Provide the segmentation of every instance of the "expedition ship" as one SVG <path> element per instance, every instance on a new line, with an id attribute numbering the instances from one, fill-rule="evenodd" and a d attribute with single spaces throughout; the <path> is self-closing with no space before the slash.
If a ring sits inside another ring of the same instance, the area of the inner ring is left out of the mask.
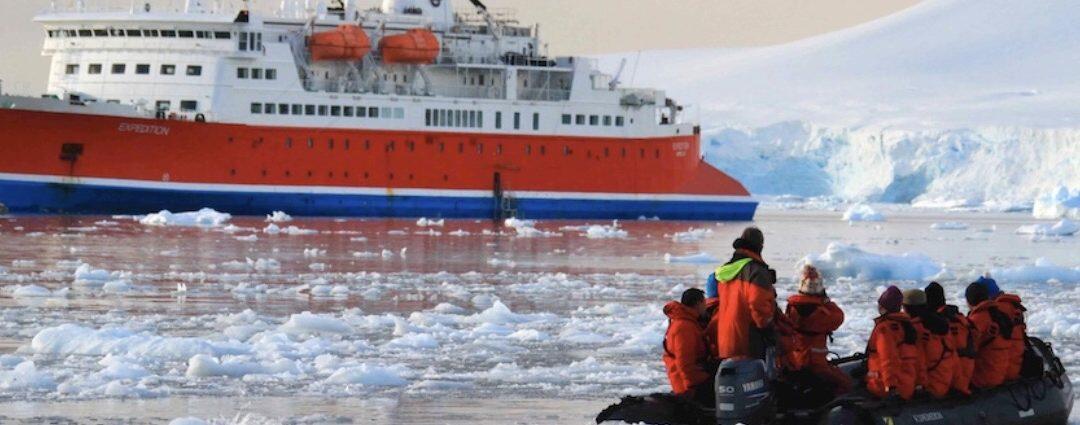
<path id="1" fill-rule="evenodd" d="M 660 90 L 623 87 L 618 76 L 603 74 L 591 58 L 546 56 L 536 27 L 522 26 L 509 11 L 489 9 L 478 0 L 472 0 L 468 10 L 456 11 L 451 0 L 384 0 L 378 7 L 363 8 L 358 1 L 283 0 L 276 14 L 258 14 L 246 4 L 186 0 L 181 8 L 140 1 L 118 10 L 86 0 L 57 1 L 36 19 L 45 29 L 44 55 L 52 57 L 47 93 L 41 97 L 0 96 L 0 205 L 14 213 L 126 214 L 208 207 L 235 214 L 256 215 L 278 210 L 308 216 L 593 218 L 723 220 L 751 220 L 758 205 L 739 182 L 701 160 L 699 127 L 683 120 L 682 107 Z"/>

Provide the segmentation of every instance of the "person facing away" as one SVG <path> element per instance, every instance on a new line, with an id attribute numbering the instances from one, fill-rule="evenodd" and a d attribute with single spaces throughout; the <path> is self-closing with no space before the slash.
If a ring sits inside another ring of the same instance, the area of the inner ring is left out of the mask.
<path id="1" fill-rule="evenodd" d="M 793 348 L 789 354 L 790 358 L 789 362 L 795 370 L 804 370 L 825 381 L 831 383 L 836 396 L 850 391 L 853 385 L 849 376 L 827 361 L 828 349 L 827 345 L 831 334 L 841 326 L 845 317 L 844 312 L 833 302 L 827 296 L 822 276 L 816 268 L 811 265 L 806 265 L 802 269 L 798 292 L 788 298 L 785 315 L 795 331 Z"/>
<path id="2" fill-rule="evenodd" d="M 975 366 L 977 331 L 967 317 L 962 314 L 957 306 L 946 304 L 944 288 L 936 282 L 931 282 L 924 290 L 927 297 L 927 308 L 936 312 L 948 321 L 951 343 L 956 355 L 951 386 L 953 390 L 965 396 L 971 394 L 970 385 Z"/>
<path id="3" fill-rule="evenodd" d="M 1015 380 L 1020 378 L 1026 346 L 1027 337 L 1025 315 L 1026 309 L 1022 304 L 1021 298 L 1017 295 L 1003 292 L 999 287 L 996 281 L 987 275 L 979 278 L 976 282 L 987 288 L 989 298 L 995 302 L 998 309 L 1007 316 L 1012 323 L 1012 332 L 1008 337 L 1010 349 L 1009 350 L 1008 367 L 1005 374 L 1005 381 Z"/>
<path id="4" fill-rule="evenodd" d="M 922 366 L 918 371 L 917 383 L 934 397 L 940 399 L 946 397 L 951 390 L 956 361 L 955 352 L 951 343 L 949 324 L 943 317 L 927 307 L 927 297 L 925 291 L 918 289 L 911 289 L 904 292 L 904 302 L 903 309 L 911 318 L 912 324 L 916 329 L 918 336 L 917 346 L 921 357 Z"/>
<path id="5" fill-rule="evenodd" d="M 977 350 L 973 375 L 971 383 L 974 388 L 987 389 L 999 386 L 1004 382 L 1009 368 L 1010 351 L 1012 347 L 1008 337 L 1012 332 L 1012 320 L 998 309 L 997 303 L 990 299 L 987 287 L 977 281 L 969 285 L 964 293 L 970 309 L 968 317 L 976 329 L 978 337 L 976 341 Z"/>
<path id="6" fill-rule="evenodd" d="M 896 286 L 890 286 L 878 299 L 879 317 L 875 318 L 875 325 L 869 339 L 866 351 L 867 363 L 866 387 L 871 394 L 879 398 L 898 398 L 909 401 L 913 396 L 916 388 L 917 372 L 921 368 L 917 342 L 917 332 L 908 315 L 900 311 L 904 296 Z"/>
<path id="7" fill-rule="evenodd" d="M 669 302 L 662 310 L 669 319 L 669 324 L 663 344 L 663 361 L 666 367 L 670 383 L 675 394 L 709 400 L 713 397 L 707 393 L 712 390 L 712 376 L 706 369 L 708 351 L 705 345 L 704 330 L 700 321 L 705 312 L 705 295 L 700 289 L 692 288 L 683 292 L 681 300 Z"/>
<path id="8" fill-rule="evenodd" d="M 752 358 L 765 359 L 768 347 L 775 345 L 774 325 L 778 315 L 774 285 L 776 280 L 775 273 L 761 258 L 764 241 L 763 233 L 757 227 L 748 227 L 733 244 L 735 251 L 730 261 L 716 269 L 712 277 L 717 281 L 717 308 L 714 317 L 716 332 L 717 357 L 722 359 L 741 358 Z"/>

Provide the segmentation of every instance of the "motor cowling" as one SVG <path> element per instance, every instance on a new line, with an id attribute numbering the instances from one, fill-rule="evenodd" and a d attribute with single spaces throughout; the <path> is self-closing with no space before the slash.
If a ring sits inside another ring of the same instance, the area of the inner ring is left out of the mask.
<path id="1" fill-rule="evenodd" d="M 768 424 L 774 420 L 776 412 L 776 404 L 773 396 L 765 362 L 757 359 L 746 359 L 734 360 L 730 359 L 722 362 L 717 372 L 715 380 L 716 398 L 716 421 L 718 425 L 733 425 L 738 424 L 753 425 Z"/>

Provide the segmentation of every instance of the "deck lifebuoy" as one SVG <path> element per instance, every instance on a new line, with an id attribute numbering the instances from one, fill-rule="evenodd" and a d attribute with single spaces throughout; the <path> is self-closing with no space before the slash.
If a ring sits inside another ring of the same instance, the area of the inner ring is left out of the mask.
<path id="1" fill-rule="evenodd" d="M 199 113 L 195 115 L 195 121 L 201 123 L 205 123 L 206 121 L 205 115 L 201 113 Z"/>

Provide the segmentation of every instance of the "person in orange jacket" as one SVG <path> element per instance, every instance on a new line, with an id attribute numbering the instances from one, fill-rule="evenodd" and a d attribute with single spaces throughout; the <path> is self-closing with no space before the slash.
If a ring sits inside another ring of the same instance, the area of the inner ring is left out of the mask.
<path id="1" fill-rule="evenodd" d="M 735 252 L 730 261 L 716 269 L 712 277 L 717 281 L 718 302 L 715 317 L 717 356 L 722 359 L 739 358 L 752 358 L 765 359 L 768 349 L 777 345 L 778 316 L 782 316 L 777 307 L 775 290 L 776 274 L 761 257 L 764 241 L 763 233 L 757 227 L 748 227 L 733 244 Z"/>
<path id="2" fill-rule="evenodd" d="M 987 389 L 999 386 L 1004 382 L 1009 368 L 1009 364 L 1011 345 L 1008 337 L 1012 332 L 1012 320 L 998 309 L 997 303 L 990 299 L 987 287 L 977 282 L 969 285 L 964 293 L 970 308 L 968 317 L 976 329 L 979 337 L 976 341 L 977 348 L 974 371 L 971 383 L 974 388 Z"/>
<path id="3" fill-rule="evenodd" d="M 965 396 L 971 394 L 971 381 L 974 370 L 976 354 L 976 341 L 978 337 L 978 333 L 968 318 L 961 314 L 957 306 L 946 304 L 944 288 L 936 282 L 931 282 L 924 290 L 927 296 L 927 307 L 933 311 L 935 311 L 948 321 L 951 342 L 956 354 L 956 361 L 954 365 L 953 379 L 951 386 L 953 390 Z"/>
<path id="4" fill-rule="evenodd" d="M 917 372 L 921 367 L 917 341 L 917 332 L 908 315 L 900 311 L 904 296 L 897 287 L 891 286 L 878 298 L 878 303 L 880 316 L 874 320 L 875 325 L 868 342 L 867 351 L 867 366 L 866 385 L 869 392 L 879 398 L 898 398 L 909 401 L 913 396 L 916 388 Z"/>
<path id="5" fill-rule="evenodd" d="M 951 389 L 955 371 L 956 355 L 951 340 L 949 324 L 946 319 L 927 307 L 927 294 L 921 289 L 911 289 L 904 292 L 904 311 L 911 317 L 912 323 L 918 333 L 918 346 L 922 360 L 922 367 L 918 370 L 919 376 L 918 383 L 934 397 L 940 399 L 946 397 Z"/>
<path id="6" fill-rule="evenodd" d="M 805 370 L 817 377 L 832 384 L 835 396 L 849 392 L 853 385 L 850 377 L 827 360 L 828 349 L 827 345 L 829 337 L 843 324 L 845 316 L 844 312 L 827 297 L 823 279 L 817 269 L 811 265 L 806 265 L 802 270 L 798 292 L 788 298 L 785 315 L 792 325 L 794 332 L 794 340 L 793 349 L 788 353 L 793 370 Z"/>
<path id="7" fill-rule="evenodd" d="M 701 321 L 706 311 L 704 292 L 692 287 L 683 293 L 680 301 L 669 302 L 664 308 L 664 312 L 669 318 L 669 326 L 665 335 L 663 359 L 673 391 L 677 395 L 692 397 L 701 401 L 712 403 L 714 398 L 712 376 L 707 370 L 708 351 L 705 345 L 704 332 Z"/>
<path id="8" fill-rule="evenodd" d="M 1021 298 L 1017 295 L 1003 292 L 999 287 L 996 281 L 988 276 L 978 278 L 977 282 L 987 288 L 990 299 L 994 301 L 1001 312 L 1008 316 L 1012 323 L 1012 332 L 1008 338 L 1010 347 L 1009 352 L 1008 367 L 1005 378 L 1007 380 L 1015 380 L 1020 378 L 1027 341 L 1025 314 L 1026 310 L 1022 303 Z"/>

